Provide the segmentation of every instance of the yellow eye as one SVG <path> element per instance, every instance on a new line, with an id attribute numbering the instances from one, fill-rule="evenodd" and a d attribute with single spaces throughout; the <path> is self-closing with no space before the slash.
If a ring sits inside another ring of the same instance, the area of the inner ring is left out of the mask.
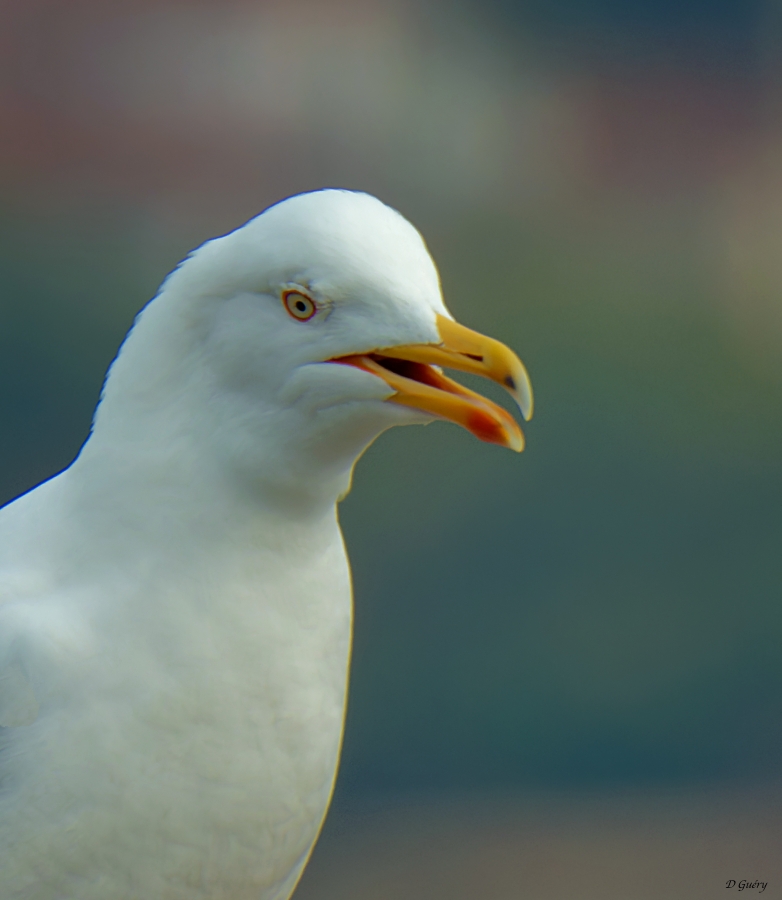
<path id="1" fill-rule="evenodd" d="M 306 321 L 312 318 L 316 313 L 318 309 L 314 301 L 308 296 L 298 291 L 292 290 L 284 292 L 282 298 L 284 307 L 290 315 L 294 318 L 301 321 Z"/>

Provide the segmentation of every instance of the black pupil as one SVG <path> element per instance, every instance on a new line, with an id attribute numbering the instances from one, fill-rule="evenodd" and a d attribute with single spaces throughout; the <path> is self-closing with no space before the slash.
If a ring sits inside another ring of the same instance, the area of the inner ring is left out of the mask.
<path id="1" fill-rule="evenodd" d="M 298 311 L 304 313 L 302 312 L 306 312 L 307 308 L 304 301 L 302 300 L 298 300 L 295 305 Z"/>

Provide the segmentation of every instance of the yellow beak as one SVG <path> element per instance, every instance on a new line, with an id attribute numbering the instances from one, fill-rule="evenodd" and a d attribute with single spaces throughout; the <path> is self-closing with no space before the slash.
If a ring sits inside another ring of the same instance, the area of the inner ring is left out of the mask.
<path id="1" fill-rule="evenodd" d="M 389 401 L 413 407 L 461 425 L 482 440 L 510 448 L 519 452 L 524 449 L 524 437 L 516 421 L 506 410 L 487 398 L 466 388 L 442 374 L 440 367 L 455 369 L 487 377 L 504 387 L 515 399 L 525 420 L 530 420 L 533 410 L 532 388 L 526 369 L 518 357 L 502 343 L 482 335 L 438 314 L 437 325 L 441 340 L 439 344 L 416 344 L 382 348 L 367 354 L 340 357 L 333 361 L 355 366 L 382 378 L 395 392 Z"/>

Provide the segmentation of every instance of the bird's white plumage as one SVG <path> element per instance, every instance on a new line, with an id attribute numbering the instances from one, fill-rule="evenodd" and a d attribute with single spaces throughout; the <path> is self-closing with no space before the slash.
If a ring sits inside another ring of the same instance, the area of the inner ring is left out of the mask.
<path id="1" fill-rule="evenodd" d="M 289 897 L 315 839 L 331 794 L 342 732 L 351 632 L 350 576 L 334 508 L 359 454 L 381 431 L 395 424 L 428 421 L 419 411 L 383 402 L 392 392 L 379 377 L 325 360 L 382 346 L 436 341 L 435 314 L 446 314 L 434 265 L 417 231 L 394 211 L 363 193 L 324 191 L 290 198 L 243 227 L 198 249 L 168 278 L 158 296 L 143 310 L 110 370 L 91 436 L 70 468 L 0 511 L 0 897 L 9 900 L 277 900 Z M 297 322 L 284 311 L 279 294 L 287 285 L 303 285 L 322 307 L 313 321 Z"/>

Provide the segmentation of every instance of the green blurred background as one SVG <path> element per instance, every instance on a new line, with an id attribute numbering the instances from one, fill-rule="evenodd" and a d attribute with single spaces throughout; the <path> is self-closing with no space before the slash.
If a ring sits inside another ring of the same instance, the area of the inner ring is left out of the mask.
<path id="1" fill-rule="evenodd" d="M 605 897 L 714 896 L 729 877 L 769 878 L 779 852 L 765 851 L 782 767 L 782 98 L 782 6 L 770 0 L 406 2 L 402 0 L 245 2 L 4 0 L 0 13 L 0 500 L 7 501 L 69 464 L 85 437 L 104 373 L 135 314 L 186 251 L 291 193 L 329 185 L 368 190 L 399 209 L 422 230 L 440 267 L 447 301 L 458 319 L 514 346 L 528 365 L 537 395 L 523 457 L 483 444 L 445 423 L 385 434 L 361 462 L 341 515 L 356 579 L 356 640 L 344 760 L 332 817 L 300 892 L 303 897 Z M 597 864 L 594 883 L 533 881 L 532 844 L 557 872 Z M 649 871 L 690 873 L 690 878 L 647 888 Z M 703 827 L 724 820 L 720 838 L 704 844 Z M 382 863 L 389 846 L 408 860 L 401 868 Z M 485 847 L 511 846 L 487 869 Z M 667 850 L 662 836 L 678 826 L 681 838 Z M 623 871 L 621 889 L 598 873 Z M 726 871 L 731 849 L 745 874 Z"/>

